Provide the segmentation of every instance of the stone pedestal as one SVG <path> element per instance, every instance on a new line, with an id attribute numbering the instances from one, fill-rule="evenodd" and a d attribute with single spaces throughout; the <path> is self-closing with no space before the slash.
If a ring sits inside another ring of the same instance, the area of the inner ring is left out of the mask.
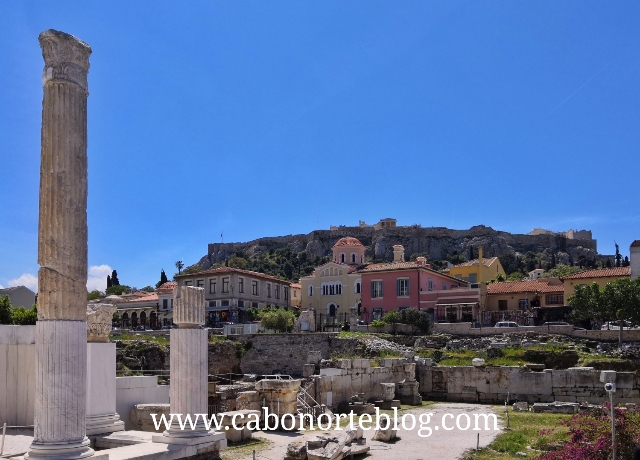
<path id="1" fill-rule="evenodd" d="M 124 430 L 124 425 L 116 411 L 116 378 L 115 374 L 116 354 L 116 348 L 115 343 L 87 343 L 87 386 L 86 409 L 86 435 L 104 434 Z"/>
<path id="2" fill-rule="evenodd" d="M 395 389 L 396 385 L 393 383 L 380 383 L 381 389 L 381 396 L 382 400 L 374 402 L 375 406 L 386 410 L 390 410 L 395 407 L 400 408 L 401 406 L 401 400 L 394 400 L 395 394 Z"/>
<path id="3" fill-rule="evenodd" d="M 422 405 L 422 398 L 419 393 L 419 383 L 414 379 L 408 379 L 398 384 L 398 393 L 402 404 L 413 405 Z"/>
<path id="4" fill-rule="evenodd" d="M 194 421 L 197 414 L 208 414 L 208 331 L 199 327 L 204 323 L 205 312 L 204 289 L 187 286 L 177 286 L 174 291 L 174 321 L 180 328 L 171 330 L 170 337 L 170 380 L 170 402 L 171 414 L 181 414 L 183 421 L 188 414 Z M 226 443 L 225 434 L 207 430 L 203 420 L 200 416 L 193 430 L 189 424 L 182 431 L 176 423 L 160 436 L 153 436 L 153 442 L 190 445 L 218 441 Z"/>
<path id="5" fill-rule="evenodd" d="M 86 325 L 85 321 L 47 321 L 39 320 L 36 324 L 36 383 L 34 440 L 25 458 L 36 459 L 44 458 L 51 459 L 78 459 L 92 456 L 94 452 L 89 446 L 89 440 L 85 434 L 86 374 L 87 366 Z"/>

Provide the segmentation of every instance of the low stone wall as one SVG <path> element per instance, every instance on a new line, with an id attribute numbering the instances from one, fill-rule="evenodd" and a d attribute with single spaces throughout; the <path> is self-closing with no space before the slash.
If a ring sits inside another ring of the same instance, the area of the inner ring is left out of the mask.
<path id="1" fill-rule="evenodd" d="M 337 367 L 333 368 L 321 369 L 321 374 L 313 377 L 314 381 L 313 395 L 317 402 L 332 407 L 348 401 L 356 394 L 363 394 L 365 399 L 382 399 L 382 387 L 379 383 L 395 383 L 397 392 L 397 384 L 405 380 L 413 380 L 416 376 L 416 364 L 404 358 L 387 358 L 381 360 L 382 367 L 371 367 L 372 359 L 345 359 L 337 360 Z"/>
<path id="2" fill-rule="evenodd" d="M 35 391 L 35 326 L 24 326 L 0 325 L 0 427 L 4 422 L 9 426 L 20 426 L 33 425 L 34 417 Z"/>
<path id="3" fill-rule="evenodd" d="M 350 331 L 355 332 L 363 332 L 393 334 L 413 335 L 420 334 L 419 330 L 413 326 L 405 324 L 386 324 L 382 327 L 372 327 L 369 325 L 350 325 Z"/>
<path id="4" fill-rule="evenodd" d="M 169 385 L 161 386 L 157 384 L 157 377 L 153 376 L 134 376 L 130 377 L 116 377 L 116 411 L 124 422 L 126 430 L 139 430 L 140 428 L 131 421 L 130 416 L 131 412 L 135 405 L 142 404 L 169 404 Z"/>
<path id="5" fill-rule="evenodd" d="M 259 334 L 238 336 L 239 340 L 246 344 L 240 365 L 242 373 L 264 375 L 279 373 L 295 376 L 302 376 L 303 365 L 307 363 L 307 357 L 309 352 L 319 352 L 322 359 L 329 359 L 333 355 L 354 355 L 359 342 L 355 339 L 338 338 L 336 333 L 294 333 L 292 334 Z"/>
<path id="6" fill-rule="evenodd" d="M 572 368 L 565 370 L 553 370 L 547 369 L 541 372 L 532 372 L 515 366 L 489 367 L 455 366 L 428 366 L 419 364 L 417 371 L 420 392 L 429 399 L 464 402 L 503 403 L 509 394 L 510 400 L 526 401 L 530 403 L 555 401 L 601 403 L 607 400 L 603 385 L 599 380 L 601 372 L 588 368 Z M 617 390 L 614 400 L 621 402 L 640 403 L 640 374 L 629 372 L 618 372 L 616 380 Z"/>
<path id="7" fill-rule="evenodd" d="M 436 333 L 444 333 L 456 335 L 475 336 L 485 336 L 506 333 L 523 333 L 530 332 L 546 334 L 561 334 L 578 338 L 603 341 L 617 341 L 619 336 L 619 331 L 615 330 L 574 330 L 572 326 L 521 326 L 517 328 L 498 328 L 492 327 L 472 328 L 470 323 L 434 323 L 432 331 Z M 625 330 L 623 333 L 623 341 L 640 341 L 640 330 Z"/>

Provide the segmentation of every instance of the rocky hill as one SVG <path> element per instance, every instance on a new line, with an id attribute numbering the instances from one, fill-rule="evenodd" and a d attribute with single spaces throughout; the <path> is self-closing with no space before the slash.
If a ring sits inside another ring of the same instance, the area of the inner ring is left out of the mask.
<path id="1" fill-rule="evenodd" d="M 393 245 L 400 244 L 405 247 L 405 255 L 407 259 L 420 255 L 426 256 L 430 262 L 435 264 L 461 256 L 468 258 L 472 255 L 477 258 L 477 249 L 482 246 L 484 257 L 500 257 L 504 261 L 526 259 L 531 263 L 544 267 L 552 263 L 572 265 L 594 266 L 612 256 L 602 256 L 598 254 L 596 239 L 571 239 L 562 234 L 513 234 L 481 225 L 465 230 L 455 230 L 439 227 L 424 228 L 418 225 L 380 229 L 376 230 L 370 227 L 340 227 L 330 230 L 318 230 L 305 234 L 261 238 L 243 243 L 219 243 L 209 244 L 207 253 L 192 268 L 206 269 L 226 261 L 238 254 L 250 259 L 281 249 L 287 248 L 293 253 L 305 253 L 307 259 L 322 258 L 330 255 L 332 246 L 342 237 L 349 236 L 358 238 L 366 248 L 366 256 L 369 261 L 379 262 L 393 260 Z"/>

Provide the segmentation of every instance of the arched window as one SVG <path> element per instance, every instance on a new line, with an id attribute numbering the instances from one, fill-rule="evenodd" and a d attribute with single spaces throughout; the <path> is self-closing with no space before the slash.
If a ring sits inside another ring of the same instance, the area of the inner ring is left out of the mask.
<path id="1" fill-rule="evenodd" d="M 343 285 L 339 284 L 337 286 L 337 294 L 341 295 L 342 293 L 342 286 Z"/>
<path id="2" fill-rule="evenodd" d="M 344 263 L 345 261 L 345 254 L 343 254 L 345 253 L 341 254 L 341 262 Z"/>
<path id="3" fill-rule="evenodd" d="M 357 281 L 355 285 L 355 292 L 356 294 L 360 294 L 361 292 L 361 282 L 359 281 Z"/>
<path id="4" fill-rule="evenodd" d="M 311 286 L 308 286 L 308 294 L 309 296 L 313 296 L 313 286 L 309 285 Z"/>
<path id="5" fill-rule="evenodd" d="M 138 316 L 136 312 L 133 312 L 131 315 L 131 326 L 134 328 L 138 326 Z"/>
<path id="6" fill-rule="evenodd" d="M 336 315 L 336 306 L 334 303 L 330 303 L 327 307 L 327 315 L 331 317 L 335 317 Z"/>
<path id="7" fill-rule="evenodd" d="M 356 263 L 356 255 L 357 254 L 353 253 L 351 255 L 351 261 L 352 263 Z"/>
<path id="8" fill-rule="evenodd" d="M 142 311 L 140 315 L 140 325 L 144 327 L 148 326 L 147 325 L 147 317 L 146 312 Z"/>

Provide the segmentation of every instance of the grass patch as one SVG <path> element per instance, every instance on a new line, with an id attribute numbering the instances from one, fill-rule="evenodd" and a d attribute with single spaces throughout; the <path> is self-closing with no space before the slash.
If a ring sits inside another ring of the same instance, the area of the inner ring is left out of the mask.
<path id="1" fill-rule="evenodd" d="M 260 437 L 254 437 L 250 439 L 236 443 L 229 442 L 227 448 L 221 451 L 220 454 L 221 460 L 235 460 L 245 458 L 251 454 L 254 449 L 257 452 L 264 449 L 269 446 L 272 442 Z"/>
<path id="2" fill-rule="evenodd" d="M 121 334 L 110 334 L 109 337 L 110 341 L 140 341 L 153 342 L 165 346 L 170 344 L 169 336 L 154 336 L 146 334 L 142 334 L 138 335 L 130 333 L 123 333 Z"/>
<path id="3" fill-rule="evenodd" d="M 492 460 L 499 459 L 521 458 L 515 454 L 521 452 L 534 453 L 527 449 L 527 445 L 534 449 L 544 451 L 555 445 L 561 444 L 568 439 L 568 427 L 558 426 L 560 422 L 570 419 L 573 415 L 565 414 L 553 414 L 526 412 L 509 412 L 509 413 L 511 431 L 502 431 L 491 444 L 477 452 L 473 450 L 466 452 L 462 459 Z M 493 409 L 501 420 L 503 425 L 507 426 L 503 406 L 497 406 Z M 541 430 L 548 430 L 552 428 L 556 428 L 551 434 L 540 435 Z"/>
<path id="4" fill-rule="evenodd" d="M 366 336 L 369 334 L 362 332 L 361 332 L 342 331 L 338 333 L 338 337 L 341 338 L 361 338 Z"/>

